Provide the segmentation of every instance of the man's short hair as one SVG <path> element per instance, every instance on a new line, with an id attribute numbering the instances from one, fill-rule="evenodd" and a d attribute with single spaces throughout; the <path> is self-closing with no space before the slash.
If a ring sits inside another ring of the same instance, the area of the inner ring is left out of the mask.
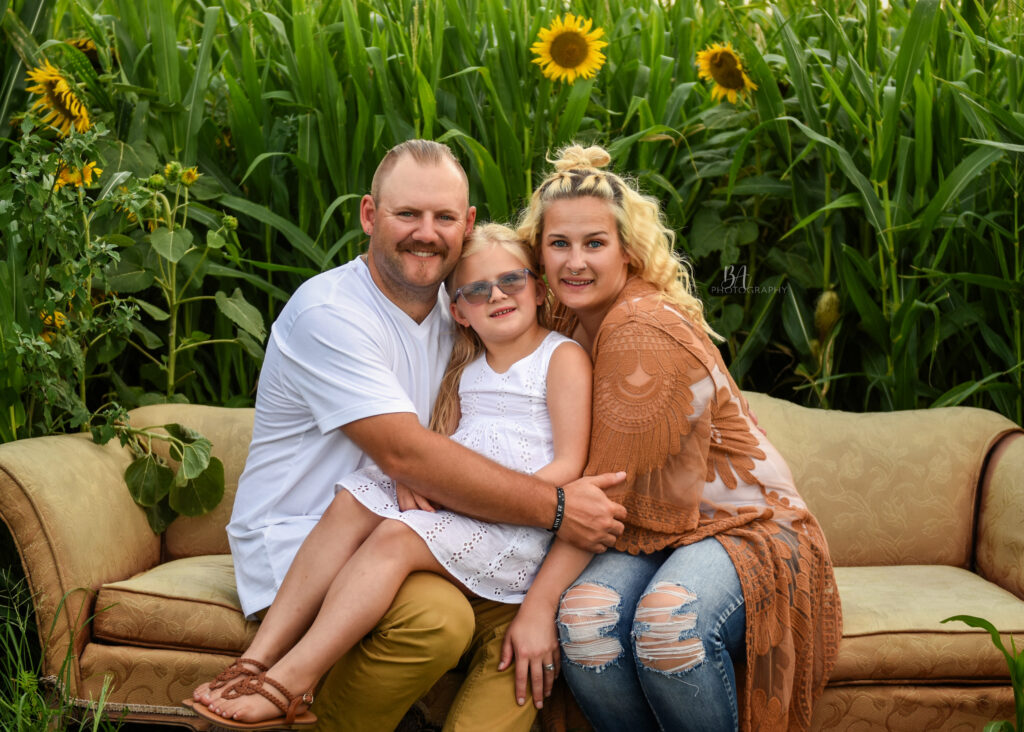
<path id="1" fill-rule="evenodd" d="M 370 194 L 375 202 L 379 201 L 380 188 L 388 174 L 401 158 L 407 155 L 421 165 L 441 165 L 448 161 L 457 169 L 468 186 L 468 178 L 462 166 L 447 145 L 430 140 L 412 139 L 401 143 L 391 148 L 382 159 L 375 172 L 372 180 Z"/>

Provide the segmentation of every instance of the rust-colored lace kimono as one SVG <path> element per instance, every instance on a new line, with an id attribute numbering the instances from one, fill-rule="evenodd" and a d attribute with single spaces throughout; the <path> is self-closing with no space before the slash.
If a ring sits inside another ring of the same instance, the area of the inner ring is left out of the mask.
<path id="1" fill-rule="evenodd" d="M 739 576 L 746 604 L 746 668 L 742 683 L 740 715 L 742 730 L 803 730 L 809 726 L 814 700 L 821 692 L 834 663 L 841 632 L 841 610 L 826 542 L 819 526 L 796 491 L 786 462 L 755 426 L 743 398 L 709 337 L 676 309 L 664 303 L 653 285 L 632 277 L 603 322 L 593 345 L 594 373 L 593 429 L 587 475 L 627 469 L 627 482 L 609 494 L 628 508 L 627 528 L 615 548 L 635 554 L 686 545 L 713 535 L 729 553 Z"/>

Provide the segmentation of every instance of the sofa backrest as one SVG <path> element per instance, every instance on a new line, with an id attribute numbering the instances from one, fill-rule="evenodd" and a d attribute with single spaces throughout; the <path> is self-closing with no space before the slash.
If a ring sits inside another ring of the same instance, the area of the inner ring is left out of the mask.
<path id="1" fill-rule="evenodd" d="M 251 439 L 254 411 L 250 408 L 234 408 L 214 407 L 186 404 L 163 404 L 137 408 L 130 413 L 132 425 L 136 427 L 153 426 L 176 422 L 199 432 L 212 442 L 212 455 L 223 461 L 225 474 L 225 493 L 219 505 L 210 513 L 197 517 L 181 516 L 171 523 L 164 535 L 164 558 L 168 560 L 210 554 L 226 554 L 230 552 L 225 528 L 230 518 L 239 476 L 243 470 Z M 167 443 L 155 440 L 154 449 L 167 459 Z"/>
<path id="2" fill-rule="evenodd" d="M 1001 436 L 1017 428 L 1012 422 L 997 413 L 977 408 L 959 407 L 860 414 L 803 407 L 758 393 L 745 393 L 760 424 L 790 465 L 799 492 L 822 525 L 835 566 L 934 564 L 969 567 L 973 553 L 977 491 L 986 456 Z"/>

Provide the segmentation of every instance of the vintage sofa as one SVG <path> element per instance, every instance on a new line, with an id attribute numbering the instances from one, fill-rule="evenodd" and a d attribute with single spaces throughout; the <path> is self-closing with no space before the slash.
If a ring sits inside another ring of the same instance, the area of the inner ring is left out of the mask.
<path id="1" fill-rule="evenodd" d="M 835 565 L 844 616 L 844 632 L 837 664 L 813 718 L 821 730 L 977 730 L 988 720 L 1012 717 L 1013 701 L 1006 665 L 986 634 L 959 623 L 941 624 L 941 619 L 958 614 L 983 615 L 1024 648 L 1024 438 L 1019 427 L 996 413 L 969 407 L 867 414 L 808 409 L 759 394 L 747 395 L 768 434 L 791 464 L 799 489 L 823 525 Z M 245 647 L 254 630 L 238 609 L 224 528 L 251 433 L 252 410 L 162 404 L 133 411 L 135 426 L 180 422 L 208 435 L 225 466 L 228 489 L 222 505 L 206 517 L 178 519 L 162 538 L 154 535 L 121 480 L 130 457 L 115 441 L 101 448 L 84 435 L 43 437 L 0 445 L 0 516 L 13 534 L 35 601 L 39 629 L 44 636 L 46 673 L 57 675 L 72 643 L 66 688 L 82 705 L 99 698 L 105 677 L 111 679 L 106 708 L 136 718 L 203 728 L 178 702 L 197 684 L 212 677 Z M 413 710 L 429 722 L 441 719 L 458 677 L 451 673 Z"/>

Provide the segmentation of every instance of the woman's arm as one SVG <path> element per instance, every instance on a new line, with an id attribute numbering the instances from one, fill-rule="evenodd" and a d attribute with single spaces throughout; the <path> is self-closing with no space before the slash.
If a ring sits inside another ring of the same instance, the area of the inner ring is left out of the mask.
<path id="1" fill-rule="evenodd" d="M 541 708 L 545 697 L 549 696 L 560 666 L 559 646 L 555 622 L 558 603 L 562 593 L 579 575 L 590 561 L 592 554 L 577 548 L 561 539 L 556 539 L 531 586 L 521 607 L 507 630 L 503 642 L 499 671 L 507 668 L 515 657 L 515 692 L 517 703 L 525 704 L 528 678 L 535 706 Z M 554 666 L 554 672 L 544 673 L 544 665 Z"/>

